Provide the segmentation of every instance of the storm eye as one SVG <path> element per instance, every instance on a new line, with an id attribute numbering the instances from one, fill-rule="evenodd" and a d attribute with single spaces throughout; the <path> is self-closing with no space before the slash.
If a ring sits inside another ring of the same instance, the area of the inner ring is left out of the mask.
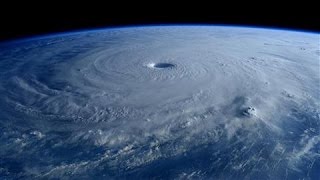
<path id="1" fill-rule="evenodd" d="M 175 67 L 175 65 L 170 63 L 152 63 L 148 65 L 149 67 L 154 68 L 163 69 L 167 68 L 171 68 Z"/>
<path id="2" fill-rule="evenodd" d="M 158 68 L 168 68 L 176 66 L 170 63 L 157 63 L 153 65 L 155 66 L 153 67 Z"/>

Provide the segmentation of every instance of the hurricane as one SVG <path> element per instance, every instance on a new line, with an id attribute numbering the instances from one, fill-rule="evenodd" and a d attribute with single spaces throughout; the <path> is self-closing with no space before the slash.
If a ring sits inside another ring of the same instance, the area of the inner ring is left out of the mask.
<path id="1" fill-rule="evenodd" d="M 44 36 L 0 44 L 0 179 L 179 179 L 318 179 L 320 166 L 320 49 L 320 35 L 315 33 L 263 28 L 220 26 L 148 26 L 102 29 Z"/>

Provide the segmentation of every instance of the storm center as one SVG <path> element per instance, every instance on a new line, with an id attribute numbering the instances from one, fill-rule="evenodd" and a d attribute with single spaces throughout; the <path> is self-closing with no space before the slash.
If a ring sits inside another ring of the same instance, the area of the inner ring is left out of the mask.
<path id="1" fill-rule="evenodd" d="M 149 67 L 154 68 L 162 69 L 167 68 L 171 68 L 175 67 L 175 65 L 170 63 L 152 63 L 148 65 Z"/>

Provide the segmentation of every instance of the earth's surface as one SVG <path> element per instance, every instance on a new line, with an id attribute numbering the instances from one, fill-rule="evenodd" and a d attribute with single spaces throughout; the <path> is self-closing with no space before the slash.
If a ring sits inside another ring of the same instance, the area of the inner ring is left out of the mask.
<path id="1" fill-rule="evenodd" d="M 0 44 L 0 179 L 49 179 L 53 178 L 78 179 L 84 178 L 95 179 L 296 179 L 320 179 L 320 121 L 319 34 L 293 31 L 251 28 L 213 26 L 154 26 L 111 29 L 62 34 Z"/>

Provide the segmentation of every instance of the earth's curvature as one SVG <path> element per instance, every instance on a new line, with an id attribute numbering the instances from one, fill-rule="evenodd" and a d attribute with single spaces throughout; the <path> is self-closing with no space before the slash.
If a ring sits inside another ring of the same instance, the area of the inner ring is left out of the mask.
<path id="1" fill-rule="evenodd" d="M 213 26 L 154 26 L 144 27 L 119 28 L 54 35 L 26 40 L 0 44 L 0 179 L 193 179 L 320 179 L 320 112 L 319 108 L 320 96 L 319 33 L 312 33 L 256 28 Z"/>

